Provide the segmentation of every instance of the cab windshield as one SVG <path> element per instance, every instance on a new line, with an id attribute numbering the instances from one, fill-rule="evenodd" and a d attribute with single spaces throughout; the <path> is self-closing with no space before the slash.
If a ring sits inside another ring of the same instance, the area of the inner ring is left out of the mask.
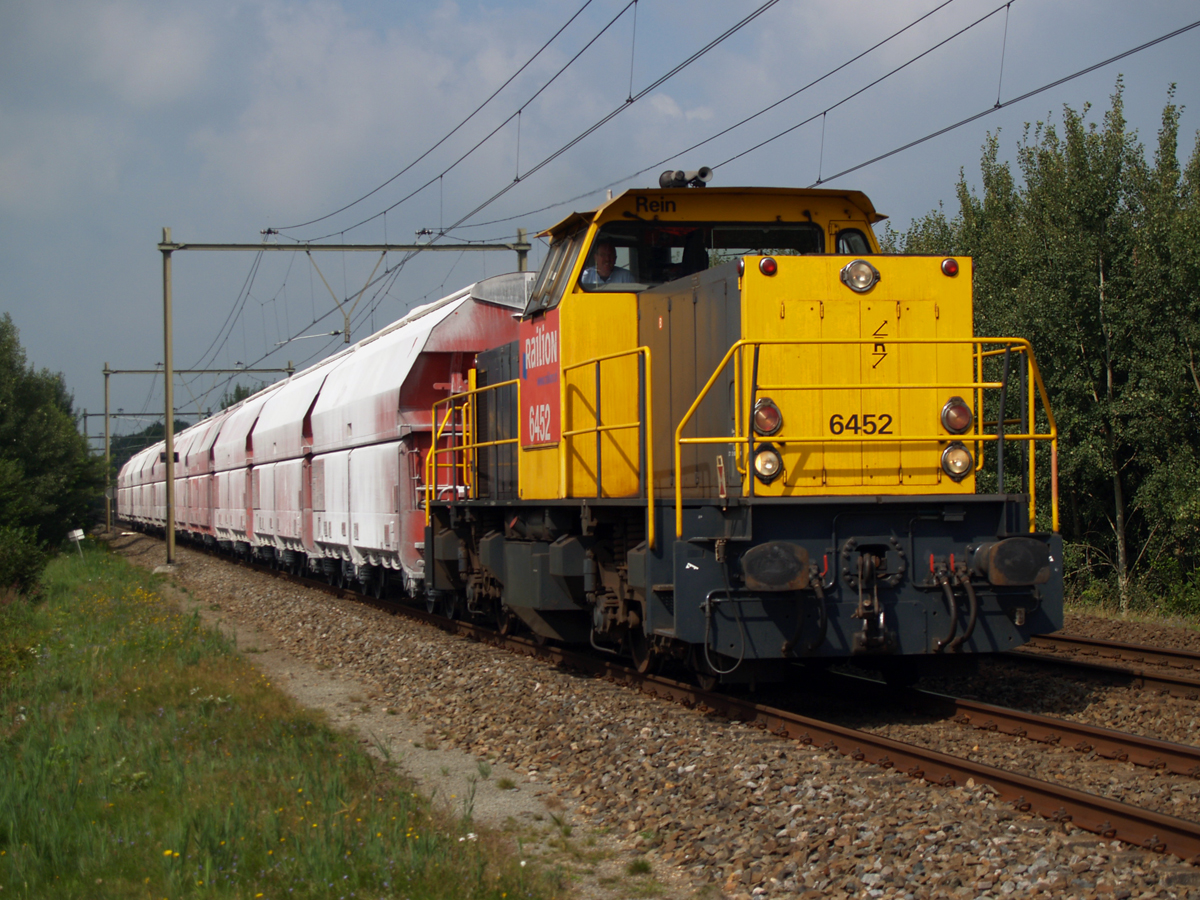
<path id="1" fill-rule="evenodd" d="M 635 291 L 700 272 L 746 254 L 793 255 L 824 253 L 824 231 L 819 225 L 807 223 L 670 223 L 637 221 L 608 223 L 602 226 L 593 242 L 579 282 L 583 291 Z"/>

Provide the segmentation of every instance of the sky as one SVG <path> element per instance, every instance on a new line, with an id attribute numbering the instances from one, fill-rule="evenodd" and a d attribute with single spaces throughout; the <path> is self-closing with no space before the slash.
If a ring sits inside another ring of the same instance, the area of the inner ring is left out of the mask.
<path id="1" fill-rule="evenodd" d="M 1098 123 L 1120 76 L 1128 122 L 1152 153 L 1170 85 L 1183 108 L 1180 157 L 1191 155 L 1200 125 L 1200 27 L 1016 103 L 1008 101 L 1200 20 L 1195 3 L 1115 0 L 866 0 L 833 4 L 778 0 L 724 38 L 765 0 L 573 0 L 380 2 L 369 0 L 4 0 L 0 15 L 0 313 L 11 313 L 32 365 L 62 373 L 80 411 L 103 412 L 103 369 L 151 369 L 164 360 L 161 235 L 168 226 L 176 243 L 512 242 L 519 226 L 534 234 L 576 210 L 591 209 L 612 191 L 656 184 L 661 169 L 715 167 L 714 185 L 823 186 L 865 191 L 898 230 L 943 202 L 952 214 L 958 173 L 977 185 L 981 145 L 998 129 L 1001 157 L 1012 161 L 1027 123 L 1061 122 L 1062 108 L 1090 105 Z M 342 317 L 329 290 L 354 309 L 350 336 L 356 341 L 418 306 L 481 278 L 517 268 L 512 252 L 390 253 L 367 285 L 380 254 L 286 253 L 179 251 L 172 258 L 175 368 L 302 367 L 342 348 Z M 114 434 L 139 430 L 164 408 L 161 376 L 111 375 Z M 233 376 L 249 387 L 278 376 L 178 375 L 174 403 L 181 417 L 217 409 Z M 978 113 L 992 111 L 972 123 L 844 175 L 848 170 Z M 778 106 L 692 151 L 687 149 L 782 99 Z M 539 264 L 546 245 L 535 239 L 531 266 Z M 99 415 L 87 423 L 92 436 L 104 431 Z"/>

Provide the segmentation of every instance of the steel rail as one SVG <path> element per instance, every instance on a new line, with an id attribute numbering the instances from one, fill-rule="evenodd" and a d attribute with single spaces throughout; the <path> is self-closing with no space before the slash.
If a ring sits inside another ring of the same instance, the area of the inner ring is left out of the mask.
<path id="1" fill-rule="evenodd" d="M 1067 633 L 1034 636 L 1026 646 L 1035 649 L 1041 648 L 1055 653 L 1059 652 L 1115 659 L 1176 668 L 1200 669 L 1200 652 L 1091 638 Z"/>
<path id="2" fill-rule="evenodd" d="M 1094 753 L 1104 758 L 1191 777 L 1200 777 L 1200 746 L 1181 744 L 1112 729 L 919 689 L 888 689 L 885 696 L 923 713 L 950 719 L 960 725 L 1068 748 L 1081 753 Z M 821 673 L 822 686 L 838 696 L 850 696 L 878 704 L 881 698 L 879 682 L 848 674 Z"/>
<path id="3" fill-rule="evenodd" d="M 731 696 L 710 692 L 661 676 L 643 675 L 620 663 L 584 655 L 552 644 L 541 645 L 530 639 L 504 635 L 472 623 L 440 617 L 401 603 L 375 601 L 349 589 L 332 587 L 267 567 L 260 567 L 293 583 L 319 587 L 337 596 L 373 605 L 475 640 L 618 683 L 630 685 L 652 697 L 660 697 L 696 710 L 762 728 L 779 737 L 874 764 L 948 789 L 971 780 L 989 786 L 999 799 L 1020 810 L 1159 853 L 1169 853 L 1190 862 L 1200 862 L 1200 824 L 958 757 Z M 242 563 L 254 569 L 259 565 Z"/>
<path id="4" fill-rule="evenodd" d="M 1106 665 L 1099 663 L 1059 657 L 1053 654 L 1032 650 L 1019 649 L 1006 652 L 1005 658 L 1030 664 L 1065 668 L 1092 678 L 1099 676 L 1120 682 L 1125 686 L 1139 689 L 1156 691 L 1189 700 L 1200 700 L 1200 680 L 1188 678 L 1131 667 Z"/>
<path id="5" fill-rule="evenodd" d="M 1001 733 L 1042 743 L 1067 747 L 1081 753 L 1093 753 L 1104 758 L 1192 777 L 1200 777 L 1200 747 L 1170 742 L 1121 731 L 925 691 L 912 691 L 918 703 L 950 710 L 954 722 L 980 730 Z"/>

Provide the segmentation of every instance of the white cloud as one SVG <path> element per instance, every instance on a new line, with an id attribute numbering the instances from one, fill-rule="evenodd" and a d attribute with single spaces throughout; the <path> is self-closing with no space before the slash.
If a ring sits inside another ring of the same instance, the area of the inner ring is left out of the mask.
<path id="1" fill-rule="evenodd" d="M 427 142 L 462 105 L 463 79 L 451 54 L 436 52 L 416 28 L 398 27 L 381 34 L 353 24 L 339 6 L 320 2 L 286 7 L 274 4 L 265 8 L 262 19 L 264 51 L 253 67 L 253 81 L 245 86 L 248 99 L 230 127 L 203 126 L 192 134 L 190 145 L 203 155 L 206 177 L 277 212 L 305 212 L 359 188 L 364 171 L 387 169 Z M 505 68 L 492 52 L 485 55 L 489 67 Z"/>
<path id="2" fill-rule="evenodd" d="M 682 118 L 684 114 L 678 103 L 673 98 L 668 95 L 660 93 L 656 93 L 649 97 L 648 102 L 653 111 L 660 115 L 672 118 Z"/>
<path id="3" fill-rule="evenodd" d="M 82 6 L 83 15 L 74 15 L 78 36 L 91 50 L 88 65 L 94 77 L 109 88 L 118 98 L 135 107 L 148 108 L 175 102 L 200 88 L 212 61 L 213 37 L 209 29 L 210 20 L 186 8 L 148 7 L 130 2 L 109 2 L 92 7 Z"/>
<path id="4" fill-rule="evenodd" d="M 6 212 L 44 218 L 57 214 L 64 205 L 75 200 L 91 200 L 95 194 L 111 194 L 116 188 L 119 172 L 130 142 L 121 129 L 102 116 L 51 111 L 32 113 L 8 113 L 0 113 L 0 159 L 0 208 Z"/>
<path id="5" fill-rule="evenodd" d="M 219 20 L 216 3 L 204 3 L 205 9 L 177 3 L 148 4 L 137 0 L 105 0 L 83 3 L 60 0 L 40 0 L 26 4 L 10 24 L 20 30 L 21 51 L 32 64 L 44 66 L 49 77 L 61 72 L 63 87 L 72 86 L 76 95 L 87 96 L 97 87 L 119 102 L 137 109 L 147 109 L 175 102 L 203 88 L 214 53 L 213 27 Z"/>

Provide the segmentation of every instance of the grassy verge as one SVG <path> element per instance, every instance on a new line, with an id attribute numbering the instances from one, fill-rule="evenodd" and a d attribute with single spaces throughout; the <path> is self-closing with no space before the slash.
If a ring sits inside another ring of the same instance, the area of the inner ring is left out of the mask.
<path id="1" fill-rule="evenodd" d="M 427 801 L 315 716 L 298 708 L 234 653 L 225 640 L 161 599 L 152 576 L 95 547 L 83 557 L 65 555 L 50 563 L 40 603 L 5 598 L 0 616 L 0 897 L 177 898 L 207 896 L 246 898 L 505 898 L 550 896 L 551 890 L 489 836 L 475 834 L 467 817 L 450 822 L 433 814 Z"/>

